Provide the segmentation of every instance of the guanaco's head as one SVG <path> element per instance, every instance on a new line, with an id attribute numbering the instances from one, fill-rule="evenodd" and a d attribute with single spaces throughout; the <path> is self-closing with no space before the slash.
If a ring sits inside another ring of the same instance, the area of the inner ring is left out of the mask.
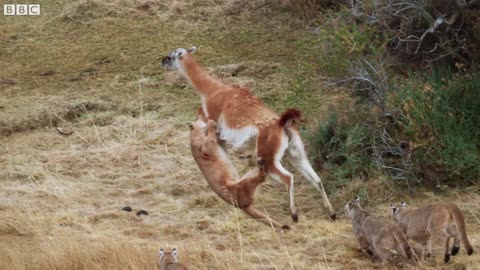
<path id="1" fill-rule="evenodd" d="M 180 66 L 182 59 L 183 59 L 190 54 L 191 54 L 197 49 L 195 45 L 193 47 L 189 49 L 179 48 L 170 52 L 167 56 L 162 59 L 162 66 L 166 67 L 168 69 L 174 69 L 172 70 L 178 69 L 182 66 Z"/>
<path id="2" fill-rule="evenodd" d="M 402 201 L 399 207 L 393 204 L 392 203 L 390 207 L 389 218 L 395 221 L 399 220 L 398 219 L 398 216 L 403 210 L 407 208 L 407 205 L 405 201 Z"/>
<path id="3" fill-rule="evenodd" d="M 178 262 L 178 254 L 176 248 L 175 248 L 170 252 L 166 252 L 162 249 L 160 249 L 158 254 L 160 267 L 164 266 L 164 267 L 172 263 Z"/>
<path id="4" fill-rule="evenodd" d="M 344 208 L 344 213 L 346 217 L 352 219 L 353 217 L 353 212 L 355 207 L 360 207 L 360 199 L 357 195 L 354 199 L 347 202 Z"/>

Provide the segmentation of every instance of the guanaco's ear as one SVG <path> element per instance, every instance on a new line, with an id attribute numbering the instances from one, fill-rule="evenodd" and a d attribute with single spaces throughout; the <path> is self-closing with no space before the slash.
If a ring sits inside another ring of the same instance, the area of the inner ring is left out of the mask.
<path id="1" fill-rule="evenodd" d="M 178 261 L 178 254 L 176 248 L 174 248 L 171 253 L 171 254 L 175 261 Z"/>
<path id="2" fill-rule="evenodd" d="M 197 48 L 198 47 L 194 46 L 187 50 L 188 53 L 191 54 L 197 50 Z"/>
<path id="3" fill-rule="evenodd" d="M 170 64 L 171 58 L 168 56 L 167 56 L 163 58 L 162 61 L 162 66 L 166 66 Z"/>
<path id="4" fill-rule="evenodd" d="M 161 259 L 165 254 L 166 253 L 162 250 L 164 249 L 160 249 L 158 253 L 158 255 Z"/>
<path id="5" fill-rule="evenodd" d="M 404 201 L 402 201 L 401 204 L 402 207 L 407 207 L 407 203 Z"/>

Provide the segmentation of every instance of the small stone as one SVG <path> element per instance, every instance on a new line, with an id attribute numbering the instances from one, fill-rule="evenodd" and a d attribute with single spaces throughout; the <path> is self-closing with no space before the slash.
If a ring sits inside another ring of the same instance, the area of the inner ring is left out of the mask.
<path id="1" fill-rule="evenodd" d="M 137 211 L 136 215 L 139 216 L 144 215 L 148 215 L 148 212 L 144 210 L 141 210 Z"/>
<path id="2" fill-rule="evenodd" d="M 122 211 L 131 212 L 132 210 L 132 208 L 128 206 L 126 206 L 121 209 Z"/>

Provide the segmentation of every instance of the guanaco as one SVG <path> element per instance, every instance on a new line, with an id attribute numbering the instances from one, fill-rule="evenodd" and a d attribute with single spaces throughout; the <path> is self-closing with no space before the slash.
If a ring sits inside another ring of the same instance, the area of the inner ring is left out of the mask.
<path id="1" fill-rule="evenodd" d="M 437 237 L 445 238 L 445 247 L 444 262 L 447 263 L 450 259 L 451 255 L 454 256 L 459 252 L 461 241 L 467 251 L 468 255 L 473 254 L 473 249 L 470 243 L 467 235 L 464 217 L 461 211 L 457 205 L 451 202 L 438 202 L 417 208 L 408 208 L 406 202 L 402 201 L 399 206 L 391 205 L 390 217 L 397 222 L 399 226 L 409 239 L 423 244 L 422 257 L 425 257 L 424 251 L 426 246 L 427 252 L 426 256 L 430 257 L 432 253 L 432 238 Z M 450 238 L 454 239 L 452 248 L 450 250 Z"/>
<path id="2" fill-rule="evenodd" d="M 336 215 L 326 194 L 321 180 L 312 167 L 308 159 L 298 129 L 293 125 L 285 125 L 289 121 L 298 121 L 301 116 L 301 111 L 294 109 L 289 109 L 280 116 L 265 106 L 262 101 L 248 89 L 233 85 L 228 85 L 210 76 L 201 65 L 197 63 L 192 54 L 197 48 L 193 47 L 188 50 L 181 48 L 175 50 L 162 59 L 162 65 L 170 69 L 177 69 L 184 75 L 192 86 L 201 97 L 202 110 L 206 117 L 218 123 L 220 138 L 236 150 L 245 148 L 256 137 L 256 153 L 258 158 L 264 161 L 267 172 L 274 180 L 285 183 L 289 195 L 290 213 L 294 222 L 299 222 L 294 197 L 294 176 L 282 166 L 281 161 L 287 151 L 290 163 L 306 177 L 320 193 L 322 197 L 324 206 L 328 209 L 331 219 L 335 221 Z"/>
<path id="3" fill-rule="evenodd" d="M 159 268 L 161 270 L 188 270 L 189 268 L 185 265 L 181 263 L 178 262 L 178 254 L 176 248 L 175 248 L 170 252 L 164 252 L 161 248 L 158 254 L 159 258 L 159 264 L 158 262 Z"/>
<path id="4" fill-rule="evenodd" d="M 396 224 L 387 224 L 374 217 L 372 217 L 370 213 L 361 207 L 358 195 L 354 200 L 347 202 L 344 208 L 345 215 L 351 219 L 353 231 L 359 243 L 360 249 L 373 261 L 378 257 L 385 264 L 391 261 L 394 257 L 393 251 L 414 263 L 419 260 L 404 234 Z"/>
<path id="5" fill-rule="evenodd" d="M 274 227 L 288 230 L 289 226 L 283 226 L 254 207 L 255 195 L 257 188 L 265 181 L 266 175 L 264 165 L 262 161 L 258 162 L 259 168 L 249 172 L 240 179 L 238 173 L 223 148 L 219 145 L 216 132 L 216 124 L 212 119 L 205 123 L 205 119 L 200 114 L 197 120 L 193 123 L 190 138 L 190 142 L 192 154 L 197 164 L 212 190 L 221 198 L 225 201 L 239 208 L 248 215 L 269 225 L 272 224 Z"/>

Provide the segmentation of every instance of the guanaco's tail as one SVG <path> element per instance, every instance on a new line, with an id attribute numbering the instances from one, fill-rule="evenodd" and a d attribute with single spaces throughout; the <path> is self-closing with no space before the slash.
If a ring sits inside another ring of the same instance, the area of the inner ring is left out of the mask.
<path id="1" fill-rule="evenodd" d="M 402 255 L 410 260 L 414 261 L 415 263 L 418 262 L 418 258 L 415 253 L 413 249 L 409 243 L 406 237 L 400 229 L 395 225 L 391 225 L 391 230 L 396 241 L 400 244 L 402 253 L 404 253 Z"/>
<path id="2" fill-rule="evenodd" d="M 473 248 L 471 245 L 467 236 L 465 222 L 464 217 L 461 211 L 458 207 L 458 206 L 452 203 L 449 203 L 447 207 L 454 221 L 460 237 L 462 243 L 466 249 L 469 255 L 473 254 Z"/>
<path id="3" fill-rule="evenodd" d="M 274 227 L 283 229 L 284 230 L 288 230 L 291 228 L 287 225 L 283 225 L 283 227 L 280 223 L 269 217 L 257 209 L 252 205 L 249 206 L 241 209 L 244 211 L 244 212 L 253 218 L 262 222 L 268 225 L 272 224 Z"/>
<path id="4" fill-rule="evenodd" d="M 278 121 L 278 124 L 283 127 L 287 127 L 291 125 L 295 122 L 300 120 L 302 116 L 302 112 L 299 110 L 297 109 L 292 108 L 288 109 L 283 113 Z"/>

